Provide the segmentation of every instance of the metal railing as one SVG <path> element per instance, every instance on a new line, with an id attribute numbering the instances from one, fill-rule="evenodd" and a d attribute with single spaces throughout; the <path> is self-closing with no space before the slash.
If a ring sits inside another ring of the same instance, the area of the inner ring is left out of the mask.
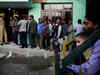
<path id="1" fill-rule="evenodd" d="M 60 66 L 62 66 L 62 64 L 60 62 L 62 62 L 62 59 L 60 58 L 60 52 L 59 51 L 55 51 L 55 75 L 60 75 L 60 70 L 61 70 L 61 67 Z M 66 43 L 66 49 L 65 52 L 67 51 L 69 51 L 69 55 L 71 51 L 70 49 L 67 49 L 71 45 L 73 44 L 74 41 L 75 41 L 75 38 L 72 38 L 73 39 L 68 42 L 68 43 Z M 66 57 L 66 55 L 62 57 Z M 65 53 L 66 54 L 66 53 Z"/>

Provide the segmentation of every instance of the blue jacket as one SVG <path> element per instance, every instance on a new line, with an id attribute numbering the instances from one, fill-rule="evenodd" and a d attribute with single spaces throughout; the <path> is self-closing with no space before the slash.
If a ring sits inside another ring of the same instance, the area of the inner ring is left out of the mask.
<path id="1" fill-rule="evenodd" d="M 44 24 L 42 23 L 40 24 L 36 24 L 38 25 L 37 28 L 37 33 L 40 35 L 42 31 L 42 29 L 44 26 Z"/>

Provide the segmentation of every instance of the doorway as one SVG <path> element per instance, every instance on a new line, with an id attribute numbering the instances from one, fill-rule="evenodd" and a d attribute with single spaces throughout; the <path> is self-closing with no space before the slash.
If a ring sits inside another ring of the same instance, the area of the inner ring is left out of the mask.
<path id="1" fill-rule="evenodd" d="M 4 9 L 0 9 L 0 13 L 4 13 L 5 26 L 6 28 L 8 41 L 9 42 L 13 41 L 12 34 L 12 27 L 8 25 L 10 25 L 10 18 L 14 16 L 18 16 L 18 20 L 20 20 L 20 16 L 27 15 L 28 15 L 28 10 L 30 9 L 26 8 L 6 8 Z"/>

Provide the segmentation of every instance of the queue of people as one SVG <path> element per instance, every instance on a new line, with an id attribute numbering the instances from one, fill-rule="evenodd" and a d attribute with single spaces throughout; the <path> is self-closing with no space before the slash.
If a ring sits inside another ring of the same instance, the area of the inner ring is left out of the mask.
<path id="1" fill-rule="evenodd" d="M 10 18 L 10 22 L 9 26 L 11 27 L 12 31 L 12 37 L 13 43 L 18 44 L 16 45 L 20 44 L 21 46 L 21 48 L 28 48 L 29 45 L 32 49 L 33 48 L 39 47 L 41 49 L 52 50 L 54 49 L 54 45 L 56 45 L 53 43 L 58 42 L 59 44 L 60 51 L 62 48 L 62 42 L 63 38 L 66 38 L 66 42 L 68 39 L 67 40 L 68 32 L 68 27 L 69 25 L 67 24 L 65 19 L 60 19 L 62 18 L 54 19 L 56 20 L 40 17 L 38 20 L 38 22 L 36 22 L 33 15 L 29 15 L 31 16 L 26 17 L 28 16 L 23 16 L 17 17 L 19 16 L 15 16 L 12 18 Z M 6 36 L 5 36 L 6 38 L 8 37 Z M 1 38 L 1 33 L 0 36 Z"/>
<path id="2" fill-rule="evenodd" d="M 65 19 L 57 19 L 54 21 L 50 19 L 45 19 L 42 17 L 39 18 L 37 23 L 34 19 L 34 15 L 33 17 L 32 15 L 28 17 L 22 16 L 20 20 L 16 20 L 18 19 L 15 17 L 13 18 L 15 19 L 10 22 L 11 25 L 9 25 L 13 28 L 13 32 L 14 40 L 13 38 L 14 43 L 18 44 L 18 34 L 20 34 L 20 42 L 21 48 L 27 48 L 30 44 L 31 48 L 36 48 L 38 46 L 40 48 L 42 48 L 48 50 L 48 49 L 51 50 L 57 49 L 61 51 L 62 49 L 62 41 L 64 38 L 67 42 L 68 41 L 68 37 L 69 31 L 68 32 L 69 26 L 69 24 L 67 24 Z M 88 37 L 90 35 L 94 32 L 96 32 L 99 28 L 100 30 L 100 11 L 96 9 L 100 9 L 100 5 L 99 0 L 89 0 L 91 1 L 88 5 L 88 11 L 86 12 L 86 16 L 84 20 L 84 25 L 82 25 L 82 23 L 80 19 L 78 20 L 78 24 L 76 28 L 75 29 L 76 35 L 75 40 L 77 48 L 80 44 L 81 46 Z M 68 67 L 66 68 L 72 70 L 75 74 L 86 75 L 99 75 L 100 73 L 100 39 L 97 39 L 97 40 L 93 45 L 91 49 L 87 50 L 88 52 L 83 53 L 83 55 L 78 59 L 79 61 L 77 61 L 65 67 Z M 0 17 L 0 44 L 3 44 L 3 37 L 4 35 L 4 40 L 6 44 L 7 42 L 7 35 L 3 19 L 4 18 Z M 80 63 L 80 59 L 81 57 L 83 61 L 83 59 L 86 54 L 85 60 L 86 58 L 86 60 L 82 62 L 84 63 Z M 29 44 L 27 42 L 27 36 L 29 33 Z M 65 75 L 67 74 L 63 74 L 65 72 L 62 72 L 62 74 L 63 75 Z"/>
<path id="3" fill-rule="evenodd" d="M 63 24 L 61 19 L 56 19 L 56 21 L 50 20 L 52 19 L 44 20 L 41 16 L 39 19 L 39 23 L 37 25 L 38 38 L 37 42 L 38 40 L 38 46 L 41 48 L 48 50 L 49 48 L 49 50 L 53 50 L 55 45 L 54 44 L 55 39 L 57 42 L 58 40 L 59 45 L 63 42 L 59 41 L 59 40 L 65 38 L 63 37 L 65 33 L 66 35 L 68 31 L 63 31 L 65 30 L 63 29 L 64 27 L 63 28 L 64 24 Z M 69 24 L 66 24 L 66 28 L 68 25 Z M 61 48 L 60 45 L 59 48 Z M 67 28 L 65 29 L 67 30 Z"/>

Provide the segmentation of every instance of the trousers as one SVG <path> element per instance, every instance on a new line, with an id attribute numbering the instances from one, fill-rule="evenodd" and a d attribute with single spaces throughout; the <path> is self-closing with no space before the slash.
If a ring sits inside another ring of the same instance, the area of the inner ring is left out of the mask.
<path id="1" fill-rule="evenodd" d="M 8 41 L 7 40 L 7 33 L 5 28 L 4 25 L 0 25 L 0 42 L 3 42 L 3 37 L 4 39 L 4 40 L 7 44 Z"/>

